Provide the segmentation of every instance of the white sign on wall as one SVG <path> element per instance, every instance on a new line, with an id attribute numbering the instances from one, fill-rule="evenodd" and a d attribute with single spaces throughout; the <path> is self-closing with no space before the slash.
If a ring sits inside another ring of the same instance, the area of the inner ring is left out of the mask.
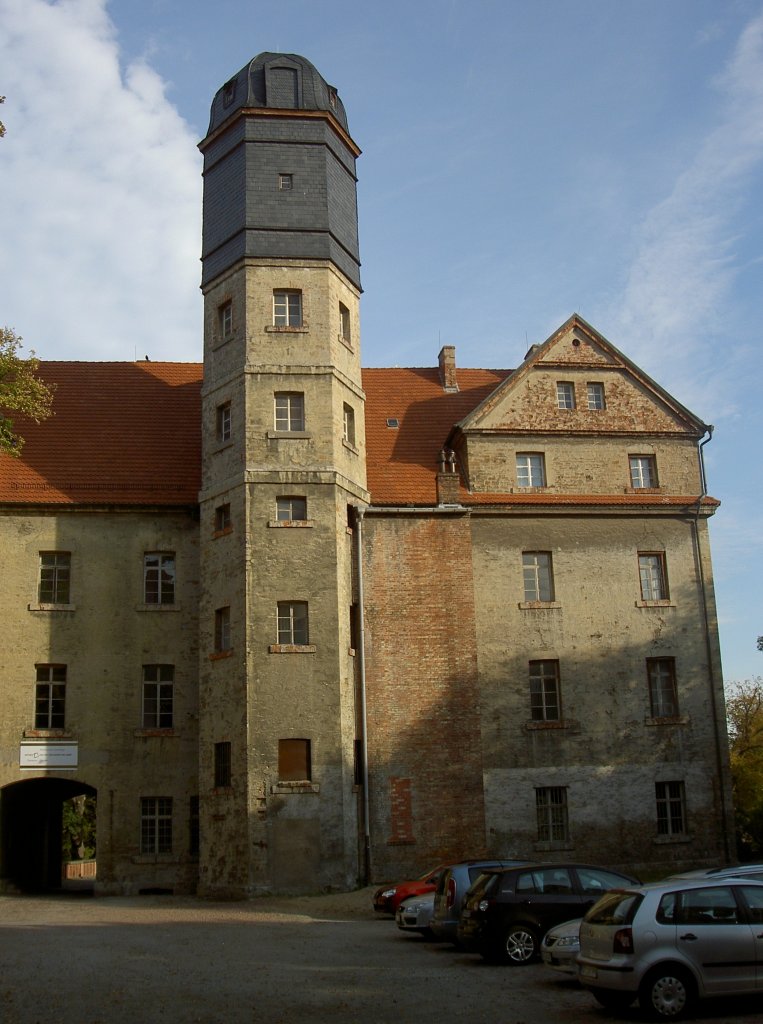
<path id="1" fill-rule="evenodd" d="M 78 765 L 78 742 L 62 741 L 49 741 L 45 742 L 33 741 L 22 741 L 20 746 L 19 765 L 20 769 L 39 769 L 43 768 L 76 769 Z"/>

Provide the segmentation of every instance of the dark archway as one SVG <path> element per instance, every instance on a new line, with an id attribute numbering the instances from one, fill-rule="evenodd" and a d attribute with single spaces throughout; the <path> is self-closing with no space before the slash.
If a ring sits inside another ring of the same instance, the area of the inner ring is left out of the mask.
<path id="1" fill-rule="evenodd" d="M 77 780 L 56 778 L 35 778 L 11 784 L 0 790 L 0 876 L 26 893 L 62 888 L 62 818 L 64 801 L 82 794 L 95 796 L 97 791 L 91 786 Z"/>

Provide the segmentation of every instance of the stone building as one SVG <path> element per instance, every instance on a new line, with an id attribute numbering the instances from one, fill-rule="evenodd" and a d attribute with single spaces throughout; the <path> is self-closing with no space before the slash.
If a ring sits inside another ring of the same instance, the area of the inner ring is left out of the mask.
<path id="1" fill-rule="evenodd" d="M 63 802 L 83 793 L 96 803 L 98 892 L 170 890 L 220 896 L 351 887 L 360 882 L 421 871 L 435 862 L 484 853 L 591 861 L 645 872 L 733 858 L 725 717 L 707 523 L 719 503 L 707 494 L 701 455 L 711 430 L 576 314 L 511 370 L 460 369 L 449 345 L 432 368 L 361 370 L 355 146 L 338 92 L 302 56 L 261 53 L 214 97 L 204 153 L 203 273 L 204 363 L 44 363 L 41 373 L 57 386 L 53 419 L 21 426 L 26 442 L 20 459 L 0 456 L 3 654 L 0 670 L 0 880 L 22 888 L 60 885 Z"/>

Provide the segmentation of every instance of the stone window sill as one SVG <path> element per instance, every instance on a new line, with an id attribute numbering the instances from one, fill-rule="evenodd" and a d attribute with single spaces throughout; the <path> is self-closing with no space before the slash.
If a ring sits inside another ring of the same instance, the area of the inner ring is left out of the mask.
<path id="1" fill-rule="evenodd" d="M 27 729 L 23 730 L 23 737 L 34 739 L 73 739 L 74 735 L 70 730 L 66 729 Z"/>
<path id="2" fill-rule="evenodd" d="M 562 607 L 561 603 L 557 601 L 526 601 L 524 602 L 519 602 L 518 606 L 520 610 L 534 610 L 559 609 Z"/>
<path id="3" fill-rule="evenodd" d="M 342 443 L 344 447 L 354 454 L 359 456 L 359 450 L 355 444 L 345 439 L 343 439 Z"/>
<path id="4" fill-rule="evenodd" d="M 232 438 L 224 441 L 218 441 L 216 445 L 212 450 L 212 454 L 217 454 L 233 447 L 233 442 Z"/>
<path id="5" fill-rule="evenodd" d="M 629 494 L 657 494 L 664 493 L 665 489 L 662 487 L 638 487 L 626 486 L 624 489 L 624 493 Z"/>
<path id="6" fill-rule="evenodd" d="M 76 611 L 76 605 L 72 604 L 35 603 L 30 603 L 28 606 L 28 610 L 38 612 L 71 612 Z"/>
<path id="7" fill-rule="evenodd" d="M 225 659 L 231 657 L 233 654 L 233 649 L 231 648 L 224 651 L 217 651 L 209 654 L 207 658 L 211 661 L 216 661 Z"/>
<path id="8" fill-rule="evenodd" d="M 354 351 L 352 344 L 350 339 L 346 339 L 340 334 L 337 335 L 337 340 L 345 347 L 351 352 Z"/>
<path id="9" fill-rule="evenodd" d="M 266 333 L 287 334 L 303 334 L 309 332 L 309 327 L 303 324 L 299 326 L 283 325 L 277 325 L 267 324 L 264 329 Z"/>
<path id="10" fill-rule="evenodd" d="M 159 737 L 162 738 L 175 736 L 175 732 L 174 728 L 171 727 L 167 728 L 149 728 L 135 729 L 133 735 L 139 738 Z"/>
<path id="11" fill-rule="evenodd" d="M 525 722 L 525 729 L 529 731 L 544 730 L 549 730 L 554 731 L 570 729 L 574 725 L 570 721 L 562 719 L 556 720 L 529 720 Z"/>
<path id="12" fill-rule="evenodd" d="M 647 726 L 674 726 L 679 725 L 683 726 L 691 723 L 688 715 L 677 715 L 675 716 L 664 716 L 658 717 L 650 716 L 645 718 L 644 723 Z"/>
<path id="13" fill-rule="evenodd" d="M 315 520 L 268 520 L 268 528 L 313 528 L 315 524 Z"/>
<path id="14" fill-rule="evenodd" d="M 177 854 L 171 853 L 143 854 L 136 855 L 132 859 L 132 863 L 139 864 L 176 864 L 180 863 L 180 858 Z"/>
<path id="15" fill-rule="evenodd" d="M 135 610 L 139 612 L 155 612 L 168 613 L 181 611 L 181 605 L 178 603 L 169 604 L 153 603 L 151 604 L 139 604 L 135 606 Z"/>
<path id="16" fill-rule="evenodd" d="M 562 851 L 574 849 L 574 844 L 569 840 L 542 841 L 538 840 L 533 845 L 533 849 L 539 852 Z"/>
<path id="17" fill-rule="evenodd" d="M 212 536 L 213 539 L 217 539 L 231 534 L 233 533 L 233 527 L 231 526 L 224 529 L 218 530 L 213 531 Z"/>
<path id="18" fill-rule="evenodd" d="M 689 834 L 682 834 L 680 835 L 658 836 L 653 837 L 653 843 L 657 845 L 686 844 L 693 842 L 693 837 Z"/>
<path id="19" fill-rule="evenodd" d="M 305 431 L 286 431 L 268 430 L 266 435 L 269 440 L 273 439 L 278 440 L 287 440 L 312 439 L 312 433 Z"/>
<path id="20" fill-rule="evenodd" d="M 635 606 L 639 608 L 665 608 L 669 607 L 676 608 L 676 604 L 669 599 L 661 599 L 659 600 L 636 600 Z"/>
<path id="21" fill-rule="evenodd" d="M 274 783 L 271 787 L 271 793 L 283 795 L 288 794 L 300 794 L 311 793 L 316 794 L 320 792 L 320 784 L 308 780 L 291 782 L 281 781 Z"/>
<path id="22" fill-rule="evenodd" d="M 268 646 L 268 653 L 279 654 L 302 653 L 315 653 L 317 649 L 315 645 L 283 644 L 273 644 Z"/>

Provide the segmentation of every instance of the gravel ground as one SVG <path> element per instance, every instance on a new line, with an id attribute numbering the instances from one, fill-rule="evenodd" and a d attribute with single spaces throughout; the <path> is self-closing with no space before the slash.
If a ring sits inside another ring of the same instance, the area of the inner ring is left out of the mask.
<path id="1" fill-rule="evenodd" d="M 477 957 L 400 932 L 389 918 L 378 919 L 371 907 L 371 887 L 354 893 L 222 903 L 172 896 L 86 898 L 82 896 L 0 897 L 0 1024 L 292 1024 L 296 1021 L 312 1024 L 557 1024 L 597 1024 L 644 1019 L 636 1008 L 617 1018 L 602 1009 L 576 983 L 538 964 L 520 968 L 492 967 Z M 762 999 L 706 1004 L 697 1019 L 738 1024 L 761 1024 Z"/>

